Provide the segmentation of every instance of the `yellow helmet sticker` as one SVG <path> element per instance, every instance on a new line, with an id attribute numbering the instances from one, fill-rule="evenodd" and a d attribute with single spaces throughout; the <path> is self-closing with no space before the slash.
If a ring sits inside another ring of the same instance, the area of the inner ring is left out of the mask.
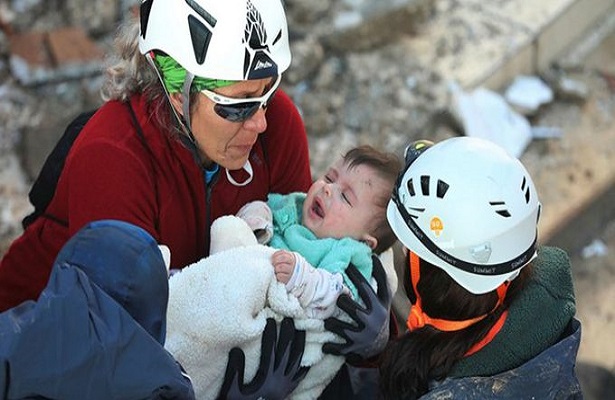
<path id="1" fill-rule="evenodd" d="M 430 222 L 430 230 L 432 230 L 436 236 L 438 238 L 440 234 L 443 229 L 443 224 L 440 218 L 436 217 L 433 217 Z"/>

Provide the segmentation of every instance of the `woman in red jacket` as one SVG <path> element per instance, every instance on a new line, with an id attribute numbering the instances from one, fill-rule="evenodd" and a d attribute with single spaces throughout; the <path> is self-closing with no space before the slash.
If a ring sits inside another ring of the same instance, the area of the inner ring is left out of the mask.
<path id="1" fill-rule="evenodd" d="M 91 222 L 101 220 L 120 220 L 142 228 L 158 242 L 171 250 L 171 268 L 181 268 L 209 255 L 209 226 L 216 217 L 236 213 L 246 202 L 265 199 L 269 192 L 285 193 L 307 190 L 311 182 L 306 132 L 296 107 L 279 87 L 281 79 L 291 60 L 286 19 L 282 2 L 277 0 L 249 0 L 226 2 L 212 0 L 168 1 L 145 0 L 141 3 L 140 24 L 119 33 L 117 41 L 117 58 L 108 70 L 102 92 L 105 103 L 88 121 L 69 152 L 54 195 L 44 214 L 35 220 L 11 246 L 0 263 L 0 311 L 8 310 L 28 300 L 36 300 L 48 281 L 54 260 L 69 238 Z M 384 324 L 388 299 L 382 304 L 372 292 L 372 307 L 355 318 L 361 329 L 342 327 L 333 323 L 331 330 L 344 336 L 347 342 L 329 346 L 329 351 L 345 355 L 351 354 L 368 355 L 364 351 Z M 378 317 L 369 321 L 363 320 L 379 307 Z M 356 304 L 346 303 L 345 308 L 357 308 Z M 357 336 L 357 332 L 369 332 L 366 337 Z"/>
<path id="2" fill-rule="evenodd" d="M 287 192 L 307 190 L 311 182 L 306 132 L 296 108 L 286 94 L 277 89 L 282 74 L 290 64 L 287 26 L 281 5 L 276 2 L 250 2 L 263 5 L 253 11 L 269 17 L 252 21 L 244 10 L 222 7 L 217 1 L 201 1 L 202 9 L 193 9 L 184 1 L 143 3 L 142 13 L 150 15 L 140 28 L 135 23 L 117 37 L 123 57 L 108 70 L 102 93 L 106 102 L 86 124 L 69 153 L 54 196 L 43 217 L 38 219 L 12 244 L 0 266 L 0 311 L 12 307 L 28 299 L 36 299 L 46 283 L 55 257 L 66 241 L 88 222 L 103 219 L 123 220 L 141 227 L 172 251 L 172 268 L 180 268 L 208 255 L 210 222 L 219 216 L 234 213 L 248 201 L 265 198 L 270 191 Z M 210 30 L 209 48 L 202 48 L 203 54 L 194 54 L 195 39 L 189 29 L 198 30 L 204 38 Z M 215 32 L 209 24 L 207 14 L 217 20 Z M 177 23 L 177 29 L 164 29 Z M 244 26 L 249 37 L 244 40 Z"/>

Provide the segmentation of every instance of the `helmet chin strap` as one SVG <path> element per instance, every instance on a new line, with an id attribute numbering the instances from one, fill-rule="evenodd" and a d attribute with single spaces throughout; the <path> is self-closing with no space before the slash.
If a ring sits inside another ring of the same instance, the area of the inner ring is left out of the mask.
<path id="1" fill-rule="evenodd" d="M 148 52 L 145 56 L 147 61 L 151 65 L 158 77 L 169 103 L 171 110 L 179 123 L 181 129 L 191 142 L 196 143 L 195 139 L 191 132 L 189 109 L 189 102 L 190 86 L 195 76 L 187 72 L 182 94 L 186 100 L 183 103 L 183 111 L 185 119 L 180 116 L 172 103 L 169 91 L 167 89 L 164 80 L 153 59 L 152 52 Z"/>
<path id="2" fill-rule="evenodd" d="M 182 93 L 184 100 L 182 103 L 182 110 L 184 119 L 186 123 L 187 130 L 189 133 L 191 140 L 195 141 L 194 137 L 191 131 L 190 106 L 190 90 L 192 83 L 194 79 L 194 75 L 186 70 L 186 76 L 184 82 Z"/>
<path id="3" fill-rule="evenodd" d="M 235 186 L 240 187 L 245 186 L 251 182 L 253 178 L 253 169 L 249 160 L 248 159 L 242 168 L 248 175 L 249 175 L 247 179 L 242 182 L 237 182 L 231 175 L 229 170 L 225 168 L 226 175 L 229 182 Z"/>

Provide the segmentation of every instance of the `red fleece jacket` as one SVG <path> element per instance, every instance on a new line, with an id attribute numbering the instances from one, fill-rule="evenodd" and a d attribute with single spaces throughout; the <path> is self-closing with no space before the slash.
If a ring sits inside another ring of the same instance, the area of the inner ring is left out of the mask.
<path id="1" fill-rule="evenodd" d="M 205 186 L 203 171 L 195 161 L 190 150 L 157 125 L 144 98 L 139 95 L 133 96 L 130 101 L 144 135 L 147 147 L 141 141 L 132 121 L 127 104 L 113 101 L 104 104 L 86 125 L 70 151 L 55 194 L 47 210 L 54 218 L 41 217 L 31 225 L 16 239 L 0 262 L 0 312 L 29 299 L 36 299 L 46 284 L 55 258 L 61 248 L 72 235 L 89 222 L 102 219 L 117 219 L 133 223 L 147 230 L 160 243 L 170 247 L 173 268 L 180 268 L 195 262 L 209 253 L 209 226 L 216 217 L 236 213 L 241 206 L 250 201 L 265 200 L 269 192 L 284 193 L 307 190 L 311 182 L 307 138 L 304 126 L 297 109 L 285 93 L 279 90 L 267 110 L 268 129 L 261 134 L 250 155 L 250 161 L 254 170 L 253 181 L 246 186 L 238 188 L 229 183 L 223 170 L 209 187 Z M 242 171 L 232 173 L 236 181 L 243 182 Z"/>

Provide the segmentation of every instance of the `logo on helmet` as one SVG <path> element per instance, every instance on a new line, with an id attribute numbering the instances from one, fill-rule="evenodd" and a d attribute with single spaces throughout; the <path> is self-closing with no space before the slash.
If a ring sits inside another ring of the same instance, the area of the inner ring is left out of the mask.
<path id="1" fill-rule="evenodd" d="M 259 12 L 249 0 L 247 3 L 247 20 L 244 35 L 244 43 L 246 47 L 244 67 L 244 76 L 248 79 L 259 79 L 276 76 L 278 74 L 277 69 L 277 65 L 270 56 L 270 50 L 267 44 L 267 33 L 261 16 Z"/>
<path id="2" fill-rule="evenodd" d="M 439 237 L 443 229 L 443 224 L 440 218 L 436 217 L 433 217 L 430 222 L 430 228 L 434 233 L 436 237 Z"/>
<path id="3" fill-rule="evenodd" d="M 262 69 L 265 68 L 269 68 L 273 66 L 272 63 L 264 61 L 258 60 L 254 68 L 256 70 Z"/>

